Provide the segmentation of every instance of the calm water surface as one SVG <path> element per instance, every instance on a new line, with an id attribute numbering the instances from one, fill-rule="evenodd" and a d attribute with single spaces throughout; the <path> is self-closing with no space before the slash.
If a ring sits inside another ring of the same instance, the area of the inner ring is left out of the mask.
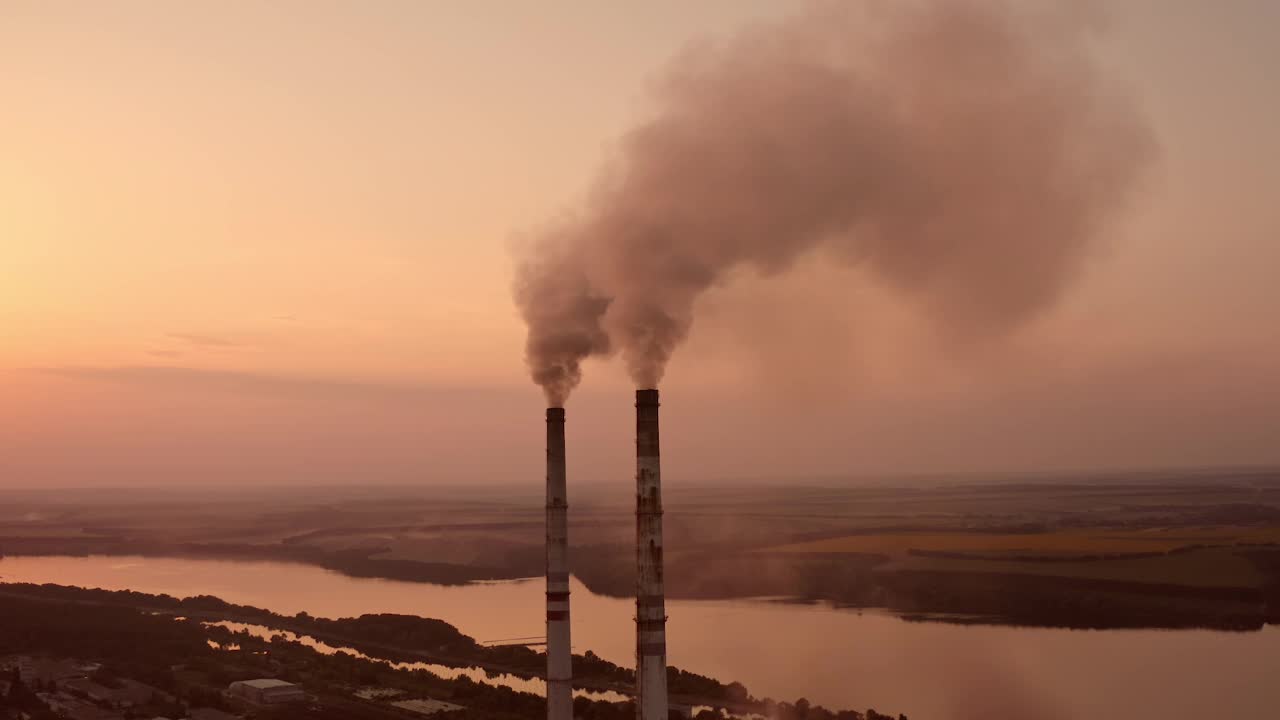
<path id="1" fill-rule="evenodd" d="M 537 678 L 529 679 L 505 673 L 492 673 L 477 667 L 454 667 L 422 662 L 410 662 L 387 660 L 392 667 L 408 671 L 425 670 L 444 679 L 466 677 L 475 682 L 508 687 L 516 690 L 546 696 L 546 682 Z M 379 660 L 386 659 L 368 655 L 353 648 L 328 644 L 313 637 L 262 625 L 223 621 L 203 624 L 223 627 L 234 632 L 247 632 L 259 638 L 268 639 L 274 636 L 282 636 L 287 640 L 303 644 L 327 655 L 343 652 L 361 658 Z M 595 692 L 575 689 L 574 695 L 611 702 L 624 702 L 630 698 L 625 695 L 611 691 Z M 211 646 L 218 647 L 217 643 L 210 641 Z"/>
<path id="2" fill-rule="evenodd" d="M 1130 720 L 1134 718 L 1272 720 L 1280 716 L 1280 628 L 1248 633 L 1205 631 L 1077 631 L 907 622 L 887 614 L 758 601 L 669 601 L 669 661 L 688 670 L 743 683 L 755 694 L 790 700 L 801 697 L 825 706 L 905 713 L 914 720 Z M 345 576 L 315 567 L 287 563 L 93 556 L 0 559 L 0 581 L 54 583 L 185 596 L 206 594 L 283 613 L 338 617 L 386 611 L 442 618 L 480 641 L 542 635 L 544 604 L 542 579 L 452 587 Z M 574 652 L 590 650 L 622 666 L 633 663 L 633 601 L 594 595 L 575 581 L 572 587 Z"/>

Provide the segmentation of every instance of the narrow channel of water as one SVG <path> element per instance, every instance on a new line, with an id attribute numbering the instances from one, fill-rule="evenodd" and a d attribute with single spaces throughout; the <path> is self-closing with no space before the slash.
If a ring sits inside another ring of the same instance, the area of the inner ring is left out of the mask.
<path id="1" fill-rule="evenodd" d="M 726 681 L 739 680 L 757 695 L 789 700 L 801 697 L 830 708 L 875 709 L 920 720 L 1129 720 L 1136 718 L 1274 720 L 1280 707 L 1280 684 L 1273 678 L 1280 665 L 1280 628 L 1245 633 L 1206 631 L 1086 631 L 908 622 L 887 614 L 801 604 L 743 601 L 669 601 L 669 658 L 674 665 Z M 542 635 L 544 602 L 542 580 L 488 583 L 454 587 L 350 577 L 315 567 L 285 563 L 93 556 L 0 559 L 0 581 L 75 585 L 185 596 L 206 594 L 291 615 L 302 611 L 327 618 L 387 612 L 442 618 L 480 641 Z M 633 663 L 633 601 L 595 595 L 575 581 L 572 586 L 574 652 L 592 651 L 622 666 Z"/>
<path id="2" fill-rule="evenodd" d="M 303 644 L 327 655 L 343 652 L 360 658 L 372 660 L 385 660 L 394 668 L 411 671 L 424 670 L 446 679 L 466 677 L 475 682 L 504 687 L 545 696 L 546 685 L 543 679 L 528 679 L 507 673 L 492 673 L 478 667 L 452 667 L 430 663 L 394 661 L 368 655 L 353 648 L 331 645 L 308 635 L 302 635 L 261 625 L 223 621 L 203 624 L 222 627 L 235 632 L 246 632 L 258 638 L 268 639 L 274 636 L 281 636 L 286 640 Z M 612 691 L 596 692 L 576 689 L 574 695 L 592 699 L 613 702 L 625 702 L 629 697 Z"/>

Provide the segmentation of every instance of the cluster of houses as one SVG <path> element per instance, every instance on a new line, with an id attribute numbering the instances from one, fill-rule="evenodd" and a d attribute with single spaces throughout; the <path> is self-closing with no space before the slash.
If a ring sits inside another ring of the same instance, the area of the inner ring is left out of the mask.
<path id="1" fill-rule="evenodd" d="M 125 712 L 157 704 L 172 705 L 176 699 L 168 693 L 135 680 L 122 678 L 106 686 L 92 678 L 101 668 L 97 663 L 84 663 L 69 659 L 18 657 L 7 658 L 2 664 L 7 676 L 16 670 L 19 681 L 36 692 L 39 698 L 56 713 L 72 720 L 123 720 Z"/>
<path id="2" fill-rule="evenodd" d="M 0 696 L 5 696 L 13 673 L 53 711 L 68 720 L 123 720 L 127 717 L 154 720 L 240 720 L 240 716 L 213 708 L 192 708 L 181 719 L 145 714 L 145 709 L 163 707 L 182 708 L 173 694 L 132 679 L 114 677 L 101 682 L 100 664 L 71 659 L 12 656 L 0 659 Z M 303 702 L 313 699 L 299 685 L 277 679 L 263 678 L 232 682 L 222 694 L 232 706 L 250 711 L 253 707 Z M 401 710 L 424 716 L 464 709 L 458 705 L 431 699 L 403 699 L 404 691 L 366 687 L 355 694 L 364 700 L 385 701 Z"/>
<path id="3" fill-rule="evenodd" d="M 128 678 L 113 678 L 108 685 L 93 679 L 102 666 L 70 659 L 11 656 L 0 660 L 0 695 L 6 694 L 14 671 L 22 684 L 36 691 L 37 696 L 56 713 L 70 720 L 125 720 L 126 713 L 131 717 L 139 717 L 137 710 L 160 705 L 178 707 L 177 698 L 162 690 Z M 298 685 L 275 679 L 258 679 L 233 682 L 225 692 L 226 697 L 252 705 L 272 705 L 308 700 L 307 694 Z M 239 716 L 212 708 L 196 708 L 189 711 L 185 720 L 239 720 Z M 172 720 L 159 715 L 153 720 Z"/>

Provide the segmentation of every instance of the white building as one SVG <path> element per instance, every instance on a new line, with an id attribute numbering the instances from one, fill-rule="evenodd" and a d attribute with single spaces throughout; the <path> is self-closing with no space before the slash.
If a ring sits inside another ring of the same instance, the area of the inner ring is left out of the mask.
<path id="1" fill-rule="evenodd" d="M 241 698 L 255 704 L 266 705 L 292 702 L 306 700 L 307 696 L 302 688 L 292 683 L 276 679 L 256 679 L 251 680 L 232 682 L 228 689 L 230 695 Z"/>
<path id="2" fill-rule="evenodd" d="M 464 709 L 463 706 L 436 700 L 427 698 L 429 699 L 418 699 L 398 701 L 389 704 L 399 708 L 424 715 L 430 715 L 440 712 L 447 712 Z"/>

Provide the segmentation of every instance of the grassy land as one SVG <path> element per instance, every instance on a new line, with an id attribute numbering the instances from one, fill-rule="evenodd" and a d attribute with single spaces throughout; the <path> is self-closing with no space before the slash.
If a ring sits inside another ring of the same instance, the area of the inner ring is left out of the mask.
<path id="1" fill-rule="evenodd" d="M 1050 577 L 1075 578 L 1197 587 L 1259 588 L 1268 580 L 1254 565 L 1231 548 L 1209 548 L 1182 553 L 1126 559 L 1057 562 L 1009 561 L 978 559 L 923 557 L 916 556 L 898 559 L 877 569 L 883 572 L 910 571 L 938 571 L 958 573 L 996 573 L 1021 574 Z"/>
<path id="2" fill-rule="evenodd" d="M 919 612 L 970 613 L 1071 626 L 1237 627 L 1280 616 L 1280 475 L 1280 469 L 958 480 L 939 478 L 855 483 L 836 480 L 747 485 L 733 483 L 699 486 L 674 482 L 664 492 L 667 595 L 671 599 L 782 596 Z M 544 502 L 539 482 L 504 488 L 413 488 L 200 490 L 98 494 L 0 493 L 0 555 L 112 554 L 181 555 L 306 562 L 355 576 L 447 583 L 535 576 L 544 571 Z M 570 533 L 574 573 L 591 591 L 624 598 L 634 593 L 634 497 L 626 482 L 575 484 Z M 1256 607 L 1240 613 L 1241 601 Z"/>
<path id="3" fill-rule="evenodd" d="M 906 571 L 1013 574 L 1200 587 L 1260 588 L 1269 581 L 1267 575 L 1259 571 L 1255 563 L 1240 554 L 1241 547 L 1280 543 L 1280 527 L 1177 527 L 1173 528 L 1071 530 L 1031 533 L 989 533 L 939 532 L 858 534 L 768 548 L 766 552 L 783 554 L 856 555 L 877 554 L 890 559 L 875 570 L 882 573 Z"/>
<path id="4" fill-rule="evenodd" d="M 1194 545 L 1280 544 L 1280 528 L 1224 527 L 1187 528 L 1180 527 L 1133 530 L 1097 529 L 1023 533 L 935 532 L 858 534 L 800 543 L 791 543 L 766 549 L 770 552 L 799 553 L 832 553 L 881 554 L 893 557 L 906 555 L 912 551 L 993 554 L 1001 553 L 1054 556 L 1087 555 L 1117 555 L 1129 553 L 1163 553 Z"/>

